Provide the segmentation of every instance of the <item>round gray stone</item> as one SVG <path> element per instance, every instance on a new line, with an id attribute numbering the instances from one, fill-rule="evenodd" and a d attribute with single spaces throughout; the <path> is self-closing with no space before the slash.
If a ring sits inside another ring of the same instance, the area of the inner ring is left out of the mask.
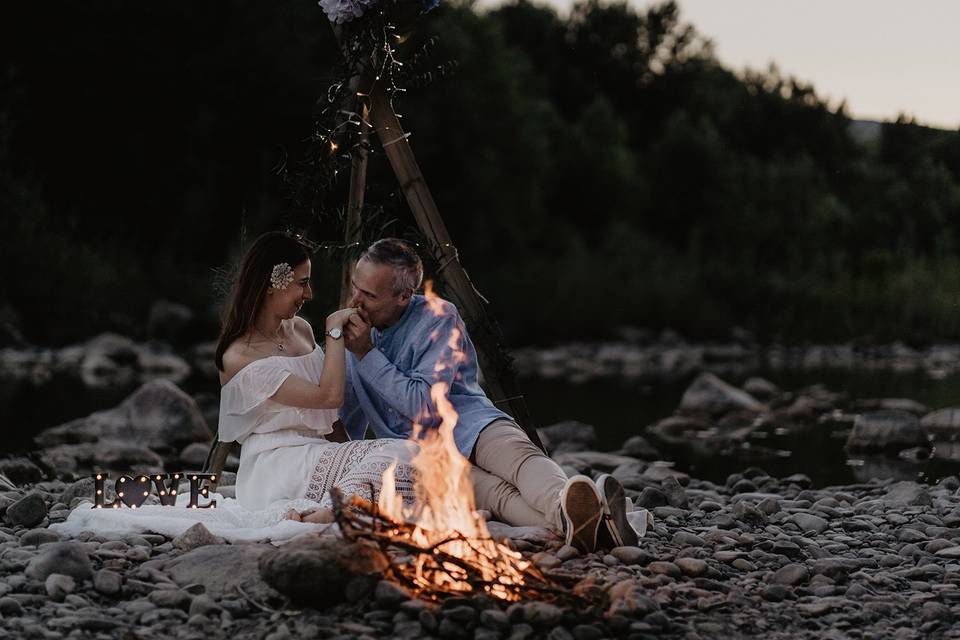
<path id="1" fill-rule="evenodd" d="M 25 570 L 25 576 L 42 582 L 51 574 L 58 573 L 70 576 L 77 581 L 81 581 L 91 579 L 93 575 L 91 564 L 85 548 L 79 542 L 65 541 L 51 544 L 45 547 L 40 554 L 31 560 Z"/>
<path id="2" fill-rule="evenodd" d="M 8 506 L 5 515 L 5 520 L 9 523 L 14 526 L 34 527 L 42 522 L 47 514 L 47 509 L 43 497 L 37 493 L 30 493 Z"/>

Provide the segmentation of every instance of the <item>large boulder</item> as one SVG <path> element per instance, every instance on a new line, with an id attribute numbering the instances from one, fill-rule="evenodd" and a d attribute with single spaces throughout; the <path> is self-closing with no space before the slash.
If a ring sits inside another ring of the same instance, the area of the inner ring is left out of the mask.
<path id="1" fill-rule="evenodd" d="M 158 351 L 150 346 L 140 345 L 125 336 L 109 333 L 104 333 L 92 339 L 81 347 L 82 352 L 79 368 L 79 376 L 87 386 L 94 388 L 122 388 L 136 383 L 156 378 L 164 378 L 179 383 L 186 379 L 190 374 L 190 365 L 182 358 L 166 351 Z"/>
<path id="2" fill-rule="evenodd" d="M 52 574 L 61 574 L 70 576 L 78 581 L 92 579 L 93 575 L 92 567 L 87 550 L 81 543 L 70 541 L 65 542 L 56 542 L 46 546 L 42 552 L 31 560 L 25 570 L 26 576 L 34 580 L 43 581 Z"/>
<path id="3" fill-rule="evenodd" d="M 637 458 L 643 460 L 653 460 L 658 459 L 662 456 L 657 449 L 646 440 L 643 436 L 636 435 L 630 437 L 621 445 L 621 449 L 617 453 L 629 457 Z"/>
<path id="4" fill-rule="evenodd" d="M 43 472 L 38 466 L 28 459 L 21 457 L 14 457 L 0 460 L 0 474 L 5 476 L 17 485 L 32 484 L 43 480 Z"/>
<path id="5" fill-rule="evenodd" d="M 185 331 L 193 321 L 195 316 L 194 312 L 185 305 L 162 299 L 156 301 L 150 308 L 147 321 L 147 334 L 152 338 L 167 342 L 178 344 L 183 342 L 184 338 L 188 337 Z"/>
<path id="6" fill-rule="evenodd" d="M 87 341 L 79 369 L 80 377 L 87 386 L 95 388 L 114 388 L 129 385 L 135 380 L 138 357 L 137 345 L 129 338 L 111 333 L 103 333 Z"/>
<path id="7" fill-rule="evenodd" d="M 730 385 L 711 373 L 701 373 L 684 393 L 681 399 L 679 409 L 680 413 L 695 414 L 720 415 L 734 411 L 745 410 L 758 413 L 765 411 L 767 407 L 749 394 Z"/>
<path id="8" fill-rule="evenodd" d="M 635 458 L 610 453 L 590 451 L 584 451 L 580 452 L 567 452 L 556 454 L 552 457 L 560 466 L 567 465 L 577 468 L 587 468 L 604 472 L 609 472 L 618 467 L 624 464 L 635 462 Z"/>
<path id="9" fill-rule="evenodd" d="M 264 554 L 260 559 L 260 575 L 267 584 L 297 602 L 323 603 L 326 607 L 346 599 L 347 586 L 353 579 L 380 575 L 388 568 L 388 560 L 380 551 L 370 546 L 358 543 L 348 543 L 341 538 L 328 535 L 316 536 L 305 536 L 295 540 L 271 553 Z"/>
<path id="10" fill-rule="evenodd" d="M 694 417 L 682 416 L 669 416 L 648 427 L 648 432 L 655 437 L 669 443 L 681 443 L 688 442 L 699 433 L 708 431 L 711 427 L 709 422 Z"/>
<path id="11" fill-rule="evenodd" d="M 929 447 L 928 438 L 917 417 L 909 413 L 901 411 L 878 411 L 861 414 L 857 417 L 848 438 L 846 446 L 851 450 L 900 450 L 920 446 Z"/>
<path id="12" fill-rule="evenodd" d="M 901 481 L 890 486 L 887 493 L 882 499 L 888 506 L 895 507 L 926 506 L 932 505 L 932 499 L 926 487 L 915 482 L 909 481 Z"/>
<path id="13" fill-rule="evenodd" d="M 14 526 L 18 525 L 29 528 L 33 527 L 41 523 L 47 514 L 47 508 L 43 498 L 39 493 L 30 493 L 11 504 L 7 507 L 4 516 L 5 521 Z"/>
<path id="14" fill-rule="evenodd" d="M 87 442 L 69 445 L 61 445 L 48 448 L 40 451 L 41 459 L 60 475 L 69 475 L 63 472 L 76 472 L 81 469 L 132 470 L 147 472 L 163 471 L 164 465 L 163 458 L 151 449 L 136 442 L 112 438 L 108 438 L 94 443 Z"/>
<path id="15" fill-rule="evenodd" d="M 111 409 L 96 412 L 90 415 L 44 431 L 36 437 L 37 444 L 45 447 L 80 442 L 87 442 L 110 439 L 134 442 L 153 448 L 181 447 L 192 442 L 211 440 L 212 435 L 195 401 L 170 381 L 158 379 L 146 383 L 119 405 Z"/>
<path id="16" fill-rule="evenodd" d="M 931 412 L 923 417 L 920 422 L 921 426 L 934 440 L 950 442 L 956 440 L 960 437 L 960 407 L 951 407 Z"/>
<path id="17" fill-rule="evenodd" d="M 180 384 L 190 376 L 191 368 L 187 361 L 171 352 L 162 344 L 139 344 L 124 336 L 112 333 L 103 333 L 85 342 L 57 349 L 42 349 L 33 347 L 18 349 L 0 349 L 0 376 L 6 380 L 37 386 L 48 384 L 57 376 L 78 379 L 87 387 L 100 390 L 123 391 L 134 388 L 138 384 L 156 378 L 164 378 Z M 12 387 L 8 383 L 4 390 Z"/>
<path id="18" fill-rule="evenodd" d="M 772 399 L 780 393 L 779 389 L 775 384 L 761 377 L 751 377 L 744 383 L 743 388 L 744 391 L 754 397 L 763 400 L 768 400 Z"/>
<path id="19" fill-rule="evenodd" d="M 261 601 L 277 596 L 277 592 L 261 579 L 258 564 L 263 556 L 273 551 L 274 547 L 269 544 L 257 544 L 223 545 L 216 544 L 198 547 L 166 562 L 161 569 L 168 574 L 175 583 L 181 586 L 200 584 L 204 586 L 206 594 L 215 599 L 236 595 L 238 587 L 251 598 Z"/>
<path id="20" fill-rule="evenodd" d="M 189 355 L 190 364 L 195 372 L 206 378 L 212 380 L 218 379 L 219 372 L 215 363 L 216 341 L 195 344 L 190 350 Z"/>
<path id="21" fill-rule="evenodd" d="M 876 398 L 874 399 L 863 399 L 859 400 L 853 404 L 854 408 L 861 411 L 901 411 L 921 416 L 929 412 L 929 408 L 922 404 L 912 399 L 906 398 Z"/>
<path id="22" fill-rule="evenodd" d="M 591 425 L 572 420 L 558 423 L 539 429 L 538 433 L 548 450 L 554 450 L 563 442 L 574 446 L 567 448 L 568 451 L 592 449 L 596 441 L 596 429 Z"/>

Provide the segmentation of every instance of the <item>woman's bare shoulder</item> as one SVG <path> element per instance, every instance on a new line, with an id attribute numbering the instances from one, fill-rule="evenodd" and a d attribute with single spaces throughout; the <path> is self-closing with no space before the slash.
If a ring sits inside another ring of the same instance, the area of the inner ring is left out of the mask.
<path id="1" fill-rule="evenodd" d="M 262 357 L 262 355 L 258 353 L 247 345 L 244 340 L 238 339 L 231 344 L 225 351 L 222 358 L 223 364 L 223 371 L 220 372 L 220 379 L 221 385 L 225 384 L 235 375 L 241 370 L 252 362 Z"/>

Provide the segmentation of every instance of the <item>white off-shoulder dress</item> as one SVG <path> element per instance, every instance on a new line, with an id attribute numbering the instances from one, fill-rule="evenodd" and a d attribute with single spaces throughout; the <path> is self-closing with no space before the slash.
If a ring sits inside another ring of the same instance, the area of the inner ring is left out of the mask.
<path id="1" fill-rule="evenodd" d="M 396 460 L 395 482 L 397 491 L 407 503 L 414 499 L 413 470 L 409 463 L 415 451 L 415 444 L 402 440 L 359 440 L 342 443 L 330 442 L 323 437 L 331 432 L 338 412 L 328 409 L 305 409 L 279 403 L 271 399 L 289 375 L 293 375 L 317 384 L 325 361 L 323 352 L 318 345 L 313 352 L 300 356 L 270 356 L 250 362 L 221 388 L 219 438 L 225 442 L 237 441 L 241 444 L 240 464 L 237 476 L 236 495 L 241 506 L 250 510 L 262 509 L 277 501 L 304 498 L 320 503 L 322 507 L 331 507 L 330 488 L 336 486 L 347 495 L 355 494 L 377 501 L 384 471 Z"/>

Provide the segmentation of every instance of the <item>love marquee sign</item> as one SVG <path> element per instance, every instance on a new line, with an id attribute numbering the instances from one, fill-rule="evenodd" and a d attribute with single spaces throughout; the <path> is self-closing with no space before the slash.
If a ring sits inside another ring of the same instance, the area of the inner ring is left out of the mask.
<path id="1" fill-rule="evenodd" d="M 105 504 L 104 488 L 109 476 L 104 473 L 97 473 L 94 477 L 95 482 L 94 509 L 110 508 L 117 509 L 124 505 L 131 508 L 137 508 L 143 505 L 152 490 L 156 491 L 162 506 L 175 506 L 181 478 L 187 479 L 190 484 L 190 498 L 187 508 L 211 508 L 216 507 L 215 499 L 204 505 L 199 505 L 199 498 L 209 498 L 209 489 L 205 486 L 201 488 L 200 484 L 205 481 L 216 482 L 216 474 L 182 472 L 147 475 L 143 474 L 136 476 L 122 475 L 114 481 L 114 488 L 117 498 L 109 504 Z"/>

